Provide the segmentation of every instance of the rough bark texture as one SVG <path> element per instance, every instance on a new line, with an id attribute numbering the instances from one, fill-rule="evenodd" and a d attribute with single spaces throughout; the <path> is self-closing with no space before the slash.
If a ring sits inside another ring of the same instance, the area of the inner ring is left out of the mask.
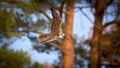
<path id="1" fill-rule="evenodd" d="M 65 20 L 66 24 L 65 37 L 64 39 L 62 48 L 64 49 L 64 52 L 62 56 L 62 68 L 72 68 L 72 66 L 74 62 L 74 47 L 72 41 L 72 32 L 73 34 L 72 30 L 73 26 L 73 21 L 74 11 L 73 4 L 68 4 L 67 2 L 66 7 L 65 17 L 66 15 Z"/>
<path id="2" fill-rule="evenodd" d="M 96 9 L 95 13 L 95 17 L 94 30 L 93 28 L 94 32 L 93 31 L 94 35 L 93 33 L 92 43 L 91 50 L 90 63 L 90 68 L 101 68 L 101 63 L 100 58 L 101 60 L 100 56 L 101 58 L 100 44 L 101 46 L 100 41 L 100 40 L 102 36 L 102 24 L 104 12 L 104 8 L 105 2 L 104 0 L 97 0 L 95 6 L 95 11 Z"/>

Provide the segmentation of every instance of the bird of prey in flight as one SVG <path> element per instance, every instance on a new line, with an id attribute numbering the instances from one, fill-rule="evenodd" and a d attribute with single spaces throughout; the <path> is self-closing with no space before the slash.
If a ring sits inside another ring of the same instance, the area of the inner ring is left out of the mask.
<path id="1" fill-rule="evenodd" d="M 51 8 L 52 16 L 53 18 L 51 28 L 51 32 L 46 34 L 43 34 L 39 35 L 38 40 L 38 42 L 42 43 L 46 43 L 56 40 L 63 38 L 65 35 L 62 31 L 61 24 L 62 26 L 62 21 L 61 17 L 56 11 L 54 8 Z"/>

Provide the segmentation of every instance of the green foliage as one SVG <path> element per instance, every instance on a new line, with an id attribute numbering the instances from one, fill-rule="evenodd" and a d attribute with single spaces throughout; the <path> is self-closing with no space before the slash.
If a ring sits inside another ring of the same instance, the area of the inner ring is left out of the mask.
<path id="1" fill-rule="evenodd" d="M 12 38 L 10 37 L 20 37 L 24 35 L 29 36 L 28 39 L 30 36 L 29 34 L 33 32 L 33 33 L 37 33 L 41 31 L 38 30 L 43 30 L 45 29 L 47 24 L 46 25 L 46 20 L 42 19 L 41 20 L 39 16 L 37 22 L 33 22 L 33 20 L 31 16 L 33 14 L 35 15 L 36 13 L 36 17 L 37 17 L 37 13 L 35 12 L 39 12 L 39 8 L 40 9 L 41 9 L 40 4 L 42 2 L 37 2 L 41 0 L 9 0 L 5 1 L 7 0 L 3 0 L 1 1 L 0 2 L 0 42 L 3 43 L 1 47 L 0 48 L 0 68 L 25 68 L 23 67 L 28 68 L 43 68 L 43 65 L 37 62 L 36 62 L 32 64 L 30 63 L 32 62 L 31 59 L 27 53 L 22 51 L 17 51 L 15 52 L 7 49 L 11 42 L 10 42 Z M 34 41 L 37 42 L 36 38 L 35 37 Z M 9 39 L 6 39 L 6 37 L 11 39 L 7 40 Z M 38 13 L 38 14 L 39 15 L 41 13 Z"/>
<path id="2" fill-rule="evenodd" d="M 31 24 L 32 20 L 33 19 L 29 19 L 31 14 L 38 12 L 39 12 L 39 10 L 40 8 L 41 10 L 40 5 L 42 2 L 43 1 L 35 0 L 30 0 L 24 1 L 18 0 L 14 0 L 4 1 L 4 0 L 0 2 L 0 30 L 1 34 L 8 38 L 10 38 L 14 36 L 21 37 L 23 32 L 26 33 L 24 32 L 28 33 L 30 31 L 36 32 L 37 34 L 38 30 L 44 30 L 46 27 L 46 23 L 45 25 L 46 21 L 44 20 L 39 20 L 38 22 L 34 23 Z M 22 12 L 18 11 L 16 14 L 15 10 L 16 12 L 19 8 L 20 9 L 24 12 L 26 12 L 22 14 L 18 14 Z M 24 29 L 22 33 L 21 31 L 20 33 L 19 28 Z M 5 2 L 5 4 L 3 3 L 1 2 Z M 23 19 L 24 17 L 24 21 Z M 30 24 L 32 25 L 29 25 Z"/>
<path id="3" fill-rule="evenodd" d="M 0 10 L 0 32 L 2 33 L 7 37 L 11 37 L 12 35 L 12 28 L 15 24 L 16 23 L 12 15 L 6 10 Z"/>
<path id="4" fill-rule="evenodd" d="M 15 52 L 10 50 L 4 49 L 0 49 L 0 68 L 24 68 L 22 67 L 27 66 L 31 64 L 31 60 L 29 56 L 26 52 L 21 51 L 17 51 Z"/>
<path id="5" fill-rule="evenodd" d="M 33 63 L 32 68 L 43 68 L 45 67 L 41 64 L 37 62 L 34 62 L 34 65 Z"/>
<path id="6" fill-rule="evenodd" d="M 47 26 L 46 22 L 43 18 L 42 20 L 38 20 L 35 25 L 36 26 L 38 27 L 38 30 L 44 30 Z"/>
<path id="7" fill-rule="evenodd" d="M 39 9 L 41 9 L 41 4 L 44 4 L 44 2 L 42 0 L 27 0 L 27 1 L 24 1 L 24 0 L 9 0 L 9 1 L 5 1 L 7 3 L 12 5 L 15 5 L 16 7 L 21 8 L 24 12 L 33 13 L 33 12 L 39 12 Z M 5 2 L 3 1 L 3 2 Z M 44 8 L 45 9 L 45 8 Z M 43 9 L 42 10 L 43 10 Z"/>
<path id="8" fill-rule="evenodd" d="M 115 55 L 113 56 L 118 55 L 117 53 L 119 52 L 120 44 L 119 40 L 120 42 L 120 33 L 119 29 L 120 31 L 120 27 L 113 27 L 117 29 L 112 31 L 111 32 L 103 36 L 103 40 L 102 44 L 103 44 L 101 47 L 101 49 L 103 53 L 103 55 L 108 56 Z"/>
<path id="9" fill-rule="evenodd" d="M 69 5 L 73 5 L 75 1 L 76 0 L 65 0 Z"/>
<path id="10" fill-rule="evenodd" d="M 37 10 L 41 9 L 38 7 L 40 7 L 40 3 L 34 0 L 30 0 L 29 2 L 23 2 L 25 1 L 19 2 L 19 1 L 16 3 L 18 7 L 22 8 L 23 10 L 28 12 L 32 12 L 36 10 Z"/>

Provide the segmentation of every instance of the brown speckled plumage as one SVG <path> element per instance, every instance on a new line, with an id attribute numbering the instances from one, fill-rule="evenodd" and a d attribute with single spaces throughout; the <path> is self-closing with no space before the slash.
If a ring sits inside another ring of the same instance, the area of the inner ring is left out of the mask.
<path id="1" fill-rule="evenodd" d="M 62 21 L 60 16 L 56 11 L 55 9 L 51 8 L 53 19 L 51 27 L 51 32 L 46 34 L 42 34 L 38 37 L 38 41 L 41 43 L 49 42 L 53 40 L 56 40 L 62 37 L 64 37 L 64 33 L 59 32 L 61 31 L 61 29 Z"/>

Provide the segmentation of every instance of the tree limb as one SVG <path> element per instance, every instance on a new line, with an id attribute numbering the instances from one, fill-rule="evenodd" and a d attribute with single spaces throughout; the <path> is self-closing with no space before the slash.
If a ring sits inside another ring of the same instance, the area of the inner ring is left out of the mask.
<path id="1" fill-rule="evenodd" d="M 92 6 L 77 6 L 73 7 L 77 9 L 78 8 L 84 9 L 82 8 L 90 8 Z"/>
<path id="2" fill-rule="evenodd" d="M 46 43 L 57 48 L 61 50 L 62 51 L 63 51 L 62 47 L 56 44 L 52 43 Z"/>
<path id="3" fill-rule="evenodd" d="M 48 3 L 51 7 L 56 9 L 59 10 L 55 5 L 51 3 L 47 0 L 42 0 L 47 3 Z"/>
<path id="4" fill-rule="evenodd" d="M 39 34 L 44 34 L 42 32 L 38 32 L 35 30 L 23 30 L 21 31 L 17 31 L 19 32 L 23 32 L 27 33 L 31 32 Z"/>
<path id="5" fill-rule="evenodd" d="M 94 23 L 86 13 L 84 12 L 83 11 L 81 7 L 79 7 L 79 10 L 84 14 L 82 15 L 86 16 L 91 23 L 94 24 Z"/>
<path id="6" fill-rule="evenodd" d="M 120 14 L 119 8 L 118 9 L 116 16 L 114 20 L 115 21 L 108 22 L 103 26 L 103 30 L 104 29 L 108 26 L 115 23 L 118 24 L 120 23 L 120 18 L 119 20 Z M 110 13 L 109 14 L 113 15 L 114 14 Z M 109 12 L 105 12 L 107 13 Z M 119 4 L 118 6 L 119 7 Z"/>
<path id="7" fill-rule="evenodd" d="M 53 21 L 52 20 L 44 11 L 40 10 L 38 11 L 48 18 L 49 21 Z"/>
<path id="8" fill-rule="evenodd" d="M 61 18 L 62 18 L 63 8 L 64 8 L 65 0 L 62 0 L 62 3 L 59 10 Z"/>
<path id="9" fill-rule="evenodd" d="M 120 23 L 120 20 L 115 20 L 113 21 L 107 22 L 105 23 L 107 24 L 103 25 L 103 29 L 104 29 L 110 25 L 113 24 L 117 23 L 115 24 Z"/>
<path id="10" fill-rule="evenodd" d="M 49 45 L 55 47 L 60 50 L 64 53 L 66 52 L 62 49 L 62 47 L 54 43 L 49 42 L 47 43 L 43 43 L 38 46 L 35 47 L 38 49 L 40 48 L 40 45 L 46 45 L 44 44 Z"/>
<path id="11" fill-rule="evenodd" d="M 62 47 L 56 44 L 49 42 L 47 43 L 42 43 L 45 44 L 50 45 L 54 47 L 55 47 L 60 50 L 64 53 L 65 53 L 65 52 Z"/>

